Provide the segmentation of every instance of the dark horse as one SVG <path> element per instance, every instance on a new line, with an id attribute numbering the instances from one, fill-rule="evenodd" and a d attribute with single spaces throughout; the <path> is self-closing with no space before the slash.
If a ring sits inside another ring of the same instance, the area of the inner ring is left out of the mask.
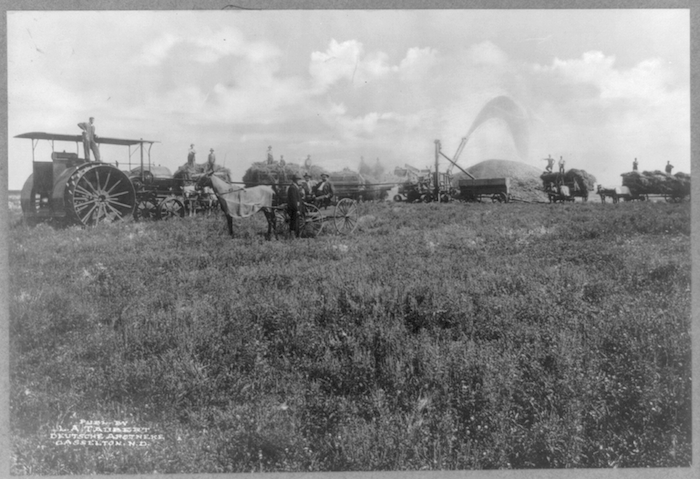
<path id="1" fill-rule="evenodd" d="M 242 218 L 251 216 L 261 210 L 267 219 L 268 229 L 265 239 L 270 240 L 272 233 L 278 239 L 276 228 L 276 218 L 273 206 L 276 189 L 272 186 L 263 185 L 247 188 L 230 184 L 214 175 L 210 174 L 202 176 L 196 184 L 201 187 L 210 186 L 213 190 L 226 216 L 229 234 L 233 237 L 233 218 Z"/>

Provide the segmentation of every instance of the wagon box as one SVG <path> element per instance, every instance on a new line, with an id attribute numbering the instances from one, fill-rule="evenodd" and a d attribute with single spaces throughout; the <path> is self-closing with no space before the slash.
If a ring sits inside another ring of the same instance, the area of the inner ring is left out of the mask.
<path id="1" fill-rule="evenodd" d="M 465 179 L 458 180 L 458 186 L 461 198 L 467 201 L 480 201 L 482 196 L 489 196 L 494 201 L 503 201 L 508 202 L 510 199 L 510 177 L 502 178 Z"/>

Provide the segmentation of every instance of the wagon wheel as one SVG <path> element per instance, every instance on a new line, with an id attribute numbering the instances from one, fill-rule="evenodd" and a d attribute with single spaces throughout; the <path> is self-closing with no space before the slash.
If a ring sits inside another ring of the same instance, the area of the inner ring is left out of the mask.
<path id="1" fill-rule="evenodd" d="M 344 235 L 351 234 L 357 226 L 358 220 L 358 211 L 357 204 L 354 200 L 347 198 L 342 198 L 335 207 L 334 216 L 334 221 L 335 227 L 338 233 Z"/>
<path id="2" fill-rule="evenodd" d="M 492 196 L 492 201 L 493 203 L 497 203 L 508 202 L 508 197 L 506 193 L 500 192 L 501 193 L 497 193 Z"/>
<path id="3" fill-rule="evenodd" d="M 305 206 L 305 212 L 300 235 L 305 238 L 314 238 L 320 233 L 323 228 L 324 221 L 324 217 L 318 208 L 314 205 L 306 203 Z"/>
<path id="4" fill-rule="evenodd" d="M 68 180 L 64 194 L 67 216 L 70 220 L 89 226 L 93 226 L 101 222 L 110 222 L 125 218 L 133 214 L 135 205 L 135 191 L 131 182 L 126 174 L 112 165 L 102 164 L 90 164 L 85 167 L 77 169 Z"/>
<path id="5" fill-rule="evenodd" d="M 153 195 L 148 195 L 141 197 L 137 200 L 136 207 L 134 211 L 134 217 L 135 221 L 156 219 L 158 214 L 158 209 L 157 198 Z"/>
<path id="6" fill-rule="evenodd" d="M 401 202 L 402 200 L 402 199 L 401 195 L 398 194 L 394 196 L 393 199 L 396 202 Z"/>
<path id="7" fill-rule="evenodd" d="M 183 218 L 185 215 L 185 207 L 182 201 L 175 197 L 171 196 L 171 197 L 166 198 L 158 205 L 157 214 L 158 219 L 167 220 L 179 218 Z"/>

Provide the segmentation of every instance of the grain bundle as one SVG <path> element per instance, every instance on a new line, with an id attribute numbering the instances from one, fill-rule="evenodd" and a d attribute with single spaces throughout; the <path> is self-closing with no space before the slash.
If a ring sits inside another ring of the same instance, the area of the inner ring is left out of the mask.
<path id="1" fill-rule="evenodd" d="M 563 179 L 563 184 L 573 188 L 583 189 L 584 187 L 588 191 L 593 191 L 596 181 L 596 177 L 588 173 L 584 170 L 576 169 L 570 169 L 564 173 L 563 178 L 560 173 L 543 173 L 540 177 L 543 186 L 545 187 L 550 184 L 557 184 Z"/>
<path id="2" fill-rule="evenodd" d="M 263 162 L 255 162 L 251 166 L 245 173 L 242 180 L 247 186 L 253 186 L 263 184 L 272 184 L 278 182 L 284 184 L 291 183 L 291 177 L 295 174 L 301 177 L 306 172 L 310 173 L 314 180 L 320 180 L 320 175 L 327 172 L 323 169 L 315 165 L 311 165 L 308 169 L 297 164 L 289 163 L 282 165 L 278 163 L 270 164 Z"/>

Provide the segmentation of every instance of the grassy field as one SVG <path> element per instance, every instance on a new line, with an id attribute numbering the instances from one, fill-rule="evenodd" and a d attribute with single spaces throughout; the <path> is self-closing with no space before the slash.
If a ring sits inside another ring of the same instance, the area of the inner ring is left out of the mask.
<path id="1" fill-rule="evenodd" d="M 16 208 L 10 210 L 10 334 L 12 471 L 16 474 L 169 473 L 266 471 L 638 467 L 688 466 L 691 462 L 690 205 L 658 203 L 525 205 L 521 204 L 421 204 L 365 203 L 360 227 L 350 238 L 323 234 L 314 240 L 263 241 L 264 217 L 237 221 L 235 239 L 227 238 L 223 219 L 195 218 L 177 222 L 123 223 L 88 229 L 23 226 Z M 151 429 L 147 445 L 67 445 L 55 436 L 61 431 L 91 432 L 84 422 Z"/>

